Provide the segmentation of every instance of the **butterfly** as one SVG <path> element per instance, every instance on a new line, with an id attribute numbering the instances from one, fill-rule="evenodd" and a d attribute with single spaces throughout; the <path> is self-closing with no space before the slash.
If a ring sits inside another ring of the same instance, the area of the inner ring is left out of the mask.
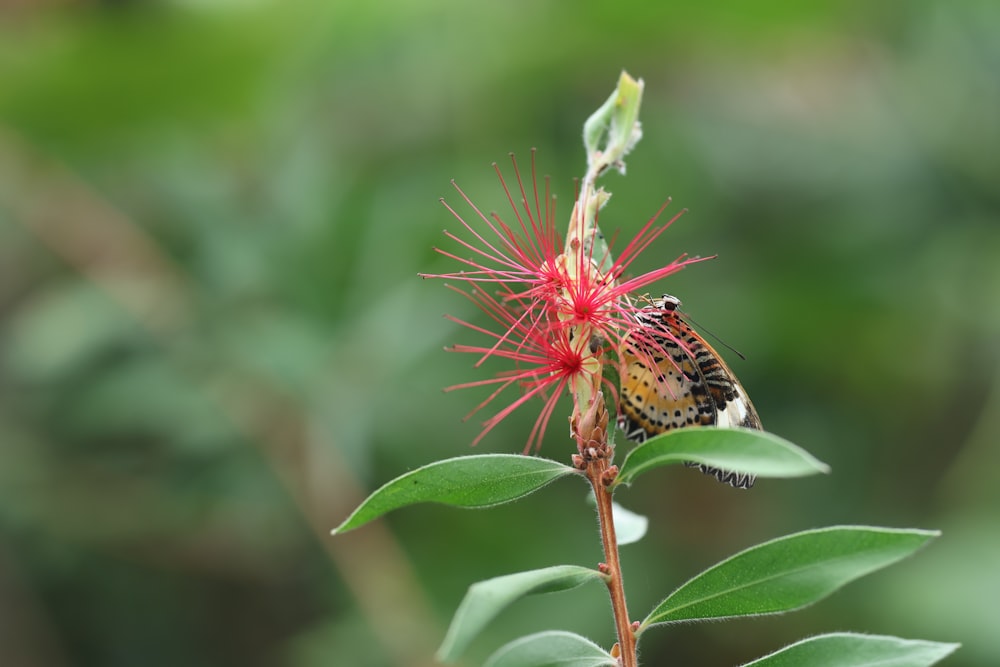
<path id="1" fill-rule="evenodd" d="M 665 295 L 639 310 L 637 317 L 639 327 L 631 343 L 625 346 L 622 356 L 618 425 L 629 439 L 638 442 L 673 429 L 700 426 L 739 427 L 762 430 L 760 418 L 744 389 L 720 356 L 681 316 L 678 310 L 680 302 L 676 297 Z M 694 467 L 736 488 L 751 488 L 756 478 L 750 474 L 730 471 L 688 461 L 688 467 Z"/>

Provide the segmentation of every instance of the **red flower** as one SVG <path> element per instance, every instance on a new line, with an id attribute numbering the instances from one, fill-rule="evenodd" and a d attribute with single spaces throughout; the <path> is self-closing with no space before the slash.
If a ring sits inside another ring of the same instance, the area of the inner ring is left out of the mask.
<path id="1" fill-rule="evenodd" d="M 492 338 L 490 346 L 455 345 L 450 350 L 480 355 L 477 367 L 490 356 L 512 360 L 516 368 L 495 377 L 452 386 L 446 390 L 493 385 L 495 389 L 469 416 L 486 407 L 513 385 L 523 390 L 520 396 L 486 420 L 475 444 L 513 411 L 536 396 L 543 397 L 544 404 L 529 437 L 524 453 L 538 449 L 558 398 L 568 388 L 576 397 L 580 388 L 600 389 L 604 351 L 620 351 L 637 322 L 634 293 L 700 259 L 682 256 L 664 267 L 629 279 L 624 276 L 634 261 L 683 211 L 661 226 L 655 224 L 666 203 L 624 248 L 616 260 L 594 256 L 594 248 L 564 248 L 554 228 L 554 203 L 545 185 L 543 217 L 532 152 L 532 200 L 528 196 L 515 160 L 511 155 L 521 204 L 517 204 L 499 169 L 495 167 L 516 219 L 514 224 L 505 223 L 498 214 L 484 215 L 456 184 L 457 191 L 489 230 L 481 233 L 441 200 L 472 238 L 444 233 L 472 255 L 465 258 L 447 250 L 436 250 L 468 267 L 460 272 L 424 276 L 465 282 L 466 289 L 451 287 L 474 302 L 498 326 L 493 330 L 451 317 L 457 323 Z M 588 406 L 574 405 L 574 414 L 578 414 Z"/>
<path id="2" fill-rule="evenodd" d="M 566 388 L 572 389 L 577 382 L 592 382 L 596 368 L 587 362 L 592 356 L 588 347 L 577 344 L 571 337 L 572 329 L 557 321 L 533 320 L 531 311 L 516 312 L 509 301 L 495 298 L 477 285 L 473 285 L 470 292 L 458 291 L 471 299 L 498 325 L 499 333 L 450 316 L 451 320 L 485 335 L 494 341 L 491 346 L 454 345 L 450 351 L 475 353 L 481 356 L 477 366 L 491 356 L 513 361 L 516 369 L 503 372 L 494 377 L 450 386 L 445 391 L 481 386 L 495 386 L 494 391 L 469 414 L 467 418 L 484 408 L 511 386 L 518 386 L 522 392 L 519 397 L 484 422 L 482 431 L 472 444 L 477 444 L 486 434 L 517 408 L 538 395 L 545 401 L 529 437 L 524 452 L 540 448 L 542 438 L 558 399 Z"/>

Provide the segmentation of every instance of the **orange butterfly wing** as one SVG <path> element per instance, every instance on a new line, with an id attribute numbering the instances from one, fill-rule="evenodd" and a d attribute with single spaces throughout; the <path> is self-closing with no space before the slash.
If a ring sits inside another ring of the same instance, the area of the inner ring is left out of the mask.
<path id="1" fill-rule="evenodd" d="M 646 309 L 640 320 L 649 343 L 627 346 L 623 356 L 619 412 L 619 425 L 628 438 L 638 442 L 673 429 L 694 426 L 721 426 L 762 429 L 760 418 L 745 391 L 729 368 L 715 350 L 681 318 L 676 309 L 680 302 L 675 297 L 665 296 Z M 748 488 L 754 483 L 754 476 L 691 463 L 723 482 L 739 488 Z"/>

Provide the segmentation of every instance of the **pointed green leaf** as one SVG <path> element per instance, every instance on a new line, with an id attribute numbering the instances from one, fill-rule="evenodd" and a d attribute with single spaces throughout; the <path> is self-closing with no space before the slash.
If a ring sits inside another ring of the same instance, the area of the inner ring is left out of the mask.
<path id="1" fill-rule="evenodd" d="M 518 499 L 542 487 L 560 477 L 576 473 L 575 469 L 555 461 L 534 457 L 504 454 L 489 454 L 454 458 L 436 462 L 405 474 L 387 483 L 368 497 L 342 524 L 332 531 L 334 535 L 358 527 L 392 510 L 422 502 L 433 502 L 466 508 L 488 507 Z"/>
<path id="2" fill-rule="evenodd" d="M 614 91 L 605 103 L 588 118 L 584 125 L 583 138 L 589 162 L 600 160 L 603 166 L 617 166 L 624 174 L 624 166 L 621 161 L 634 147 L 641 136 L 641 131 L 638 121 L 639 111 L 644 85 L 641 79 L 635 80 L 623 70 Z"/>
<path id="3" fill-rule="evenodd" d="M 857 634 L 853 633 L 833 633 L 805 639 L 745 665 L 743 667 L 929 667 L 955 651 L 960 645 L 918 640 L 907 640 L 895 637 Z"/>
<path id="4" fill-rule="evenodd" d="M 642 473 L 656 467 L 690 461 L 728 470 L 750 473 L 762 477 L 796 477 L 829 472 L 828 466 L 797 446 L 773 434 L 757 430 L 729 428 L 701 427 L 674 430 L 650 439 L 629 452 L 620 468 L 615 484 L 629 484 Z"/>
<path id="5" fill-rule="evenodd" d="M 844 526 L 807 531 L 783 537 L 750 548 L 706 570 L 684 584 L 659 604 L 642 623 L 640 631 L 653 624 L 775 613 L 798 609 L 825 597 L 850 581 L 895 562 L 914 552 L 939 533 L 931 531 Z"/>
<path id="6" fill-rule="evenodd" d="M 484 663 L 484 667 L 594 667 L 615 666 L 619 663 L 608 652 L 584 637 L 566 631 L 547 631 L 520 638 L 503 646 Z"/>
<path id="7" fill-rule="evenodd" d="M 530 594 L 554 592 L 571 589 L 593 579 L 604 577 L 600 572 L 579 566 L 564 565 L 511 574 L 479 582 L 471 586 L 458 608 L 437 656 L 441 662 L 450 662 L 457 658 L 470 642 L 497 614 L 516 600 Z"/>

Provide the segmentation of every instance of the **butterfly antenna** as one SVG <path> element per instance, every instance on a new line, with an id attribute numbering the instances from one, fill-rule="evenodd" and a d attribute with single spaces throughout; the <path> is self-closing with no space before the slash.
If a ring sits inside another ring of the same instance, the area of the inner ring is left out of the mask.
<path id="1" fill-rule="evenodd" d="M 702 326 L 685 312 L 683 316 L 687 319 L 699 329 L 703 331 L 727 349 L 736 354 L 740 359 L 745 361 L 746 357 L 739 351 L 720 338 L 709 330 Z"/>

